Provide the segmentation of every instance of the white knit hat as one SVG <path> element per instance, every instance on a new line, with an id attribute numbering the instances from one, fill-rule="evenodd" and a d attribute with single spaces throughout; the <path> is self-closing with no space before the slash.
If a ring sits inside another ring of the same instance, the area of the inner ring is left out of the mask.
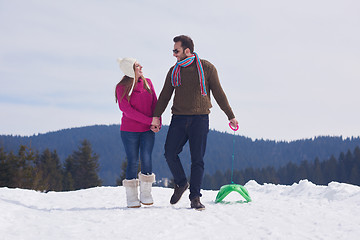
<path id="1" fill-rule="evenodd" d="M 133 58 L 129 58 L 125 57 L 127 58 L 118 58 L 117 60 L 119 64 L 120 68 L 125 75 L 129 77 L 134 79 L 133 82 L 132 86 L 129 92 L 129 96 L 130 96 L 133 90 L 135 83 L 135 72 L 133 67 L 135 63 L 137 60 Z"/>
<path id="2" fill-rule="evenodd" d="M 126 76 L 133 78 L 135 78 L 135 73 L 133 67 L 133 66 L 137 60 L 133 58 L 118 58 L 117 60 L 120 66 L 120 68 Z"/>

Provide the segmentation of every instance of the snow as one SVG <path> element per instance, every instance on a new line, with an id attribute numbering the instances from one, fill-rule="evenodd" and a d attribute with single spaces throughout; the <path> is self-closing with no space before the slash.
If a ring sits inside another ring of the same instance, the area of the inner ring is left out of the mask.
<path id="1" fill-rule="evenodd" d="M 260 185 L 252 180 L 245 185 L 253 201 L 249 203 L 235 203 L 243 198 L 236 192 L 231 193 L 224 199 L 228 204 L 214 202 L 217 191 L 202 190 L 203 196 L 201 200 L 206 207 L 205 211 L 197 211 L 190 208 L 187 191 L 179 202 L 173 206 L 168 203 L 173 189 L 153 187 L 154 206 L 143 206 L 137 209 L 126 208 L 125 191 L 124 187 L 99 187 L 69 192 L 53 192 L 43 193 L 31 190 L 0 188 L 0 229 L 1 239 L 143 239 L 321 239 L 357 239 L 360 234 L 360 187 L 348 184 L 333 182 L 326 186 L 319 186 L 305 180 L 290 186 L 270 184 Z"/>

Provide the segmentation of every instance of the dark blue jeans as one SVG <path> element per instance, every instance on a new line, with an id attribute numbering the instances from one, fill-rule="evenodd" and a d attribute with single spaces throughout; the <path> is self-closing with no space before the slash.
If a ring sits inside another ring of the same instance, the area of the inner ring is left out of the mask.
<path id="1" fill-rule="evenodd" d="M 141 173 L 146 174 L 152 174 L 152 154 L 155 138 L 155 133 L 150 130 L 146 132 L 131 132 L 121 131 L 121 136 L 127 157 L 127 161 L 126 178 L 128 180 L 137 178 L 137 173 L 139 161 L 139 151 L 140 153 L 141 169 Z"/>
<path id="2" fill-rule="evenodd" d="M 165 146 L 165 158 L 174 178 L 175 185 L 183 186 L 186 184 L 187 180 L 182 164 L 178 155 L 182 150 L 187 141 L 189 141 L 190 152 L 191 156 L 191 165 L 190 188 L 190 194 L 189 198 L 191 199 L 202 196 L 200 192 L 204 171 L 204 163 L 203 158 L 205 154 L 207 138 L 207 135 L 209 131 L 209 115 L 173 115 L 167 135 Z"/>

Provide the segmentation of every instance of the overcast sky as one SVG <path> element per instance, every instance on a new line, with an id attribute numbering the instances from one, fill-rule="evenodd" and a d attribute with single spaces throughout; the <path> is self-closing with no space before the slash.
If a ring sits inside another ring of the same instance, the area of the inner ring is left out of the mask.
<path id="1" fill-rule="evenodd" d="M 30 135 L 68 128 L 100 124 L 120 124 L 121 113 L 114 100 L 114 88 L 123 75 L 116 61 L 117 57 L 135 57 L 143 66 L 144 75 L 153 81 L 158 96 L 168 70 L 176 61 L 172 54 L 174 35 L 185 34 L 191 36 L 195 44 L 195 50 L 199 56 L 212 62 L 217 68 L 221 83 L 240 125 L 239 134 L 253 139 L 294 140 L 324 135 L 348 137 L 360 135 L 360 1 L 341 0 L 272 0 L 254 1 L 232 0 L 177 1 L 161 0 L 144 1 L 136 0 L 53 0 L 0 0 L 0 134 Z M 210 128 L 230 132 L 226 116 L 212 98 L 213 107 L 210 116 Z M 171 114 L 171 101 L 163 116 L 163 123 L 169 125 Z"/>

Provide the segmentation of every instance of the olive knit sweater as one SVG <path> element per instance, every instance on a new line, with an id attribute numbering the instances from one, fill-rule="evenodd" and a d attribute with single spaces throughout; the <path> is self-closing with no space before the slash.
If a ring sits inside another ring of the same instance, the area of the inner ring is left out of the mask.
<path id="1" fill-rule="evenodd" d="M 171 74 L 174 67 L 171 67 L 168 73 L 162 90 L 159 96 L 157 104 L 154 111 L 154 117 L 160 117 L 166 108 L 175 88 L 175 95 L 173 101 L 172 114 L 179 115 L 196 115 L 209 114 L 211 106 L 210 89 L 217 103 L 227 116 L 229 120 L 235 118 L 226 96 L 220 84 L 216 68 L 209 61 L 201 59 L 205 77 L 205 83 L 207 94 L 206 96 L 202 96 L 200 87 L 199 76 L 195 60 L 189 67 L 181 67 L 180 73 L 181 79 L 181 85 L 177 87 L 173 87 L 171 83 Z"/>

